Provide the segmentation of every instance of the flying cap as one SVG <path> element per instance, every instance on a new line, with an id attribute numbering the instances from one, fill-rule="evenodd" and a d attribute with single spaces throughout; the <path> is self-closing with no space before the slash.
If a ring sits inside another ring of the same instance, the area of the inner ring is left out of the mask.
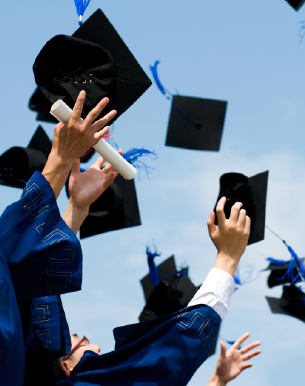
<path id="1" fill-rule="evenodd" d="M 173 255 L 157 266 L 159 283 L 155 286 L 149 275 L 146 276 L 140 281 L 142 286 L 146 302 L 146 304 L 141 313 L 139 319 L 141 322 L 154 319 L 163 316 L 168 315 L 186 307 L 197 291 L 198 289 L 191 281 L 188 276 L 188 267 L 178 271 L 177 270 L 174 257 Z"/>
<path id="2" fill-rule="evenodd" d="M 82 239 L 107 232 L 126 228 L 141 225 L 140 217 L 134 180 L 125 180 L 122 176 L 118 175 L 115 180 L 95 202 L 89 207 L 89 214 L 81 226 L 80 231 L 80 239 Z M 68 179 L 66 185 L 66 191 L 69 198 L 68 185 Z M 83 168 L 81 171 L 85 171 Z"/>
<path id="3" fill-rule="evenodd" d="M 272 313 L 288 315 L 297 318 L 305 323 L 305 294 L 300 289 L 293 285 L 284 285 L 283 290 L 282 296 L 280 299 L 271 297 L 266 297 Z"/>
<path id="4" fill-rule="evenodd" d="M 83 110 L 83 119 L 96 104 L 104 97 L 109 97 L 110 102 L 100 115 L 103 116 L 114 108 L 118 113 L 109 125 L 128 109 L 150 86 L 151 82 L 130 51 L 102 11 L 98 9 L 72 36 L 60 35 L 56 36 L 46 43 L 38 55 L 33 66 L 36 83 L 47 98 L 52 104 L 62 98 L 72 109 L 80 91 L 85 90 L 87 94 Z"/>
<path id="5" fill-rule="evenodd" d="M 298 11 L 304 3 L 305 1 L 305 0 L 285 0 L 297 11 Z"/>
<path id="6" fill-rule="evenodd" d="M 237 202 L 242 202 L 247 214 L 251 220 L 251 230 L 248 245 L 255 243 L 264 239 L 265 229 L 266 195 L 267 195 L 268 171 L 256 175 L 249 178 L 243 174 L 237 173 L 231 173 L 223 174 L 220 178 L 220 191 L 215 206 L 214 211 L 215 213 L 217 203 L 221 197 L 225 196 L 227 199 L 224 210 L 227 219 L 229 218 L 232 206 Z M 217 217 L 216 215 L 215 222 L 217 226 Z"/>
<path id="7" fill-rule="evenodd" d="M 174 94 L 172 101 L 171 109 L 166 140 L 166 146 L 170 146 L 195 150 L 202 150 L 219 151 L 224 124 L 227 102 L 223 101 L 175 95 Z"/>
<path id="8" fill-rule="evenodd" d="M 290 275 L 286 275 L 288 269 L 290 264 L 290 260 L 286 262 L 281 263 L 283 264 L 270 263 L 266 269 L 264 270 L 271 270 L 267 283 L 269 288 L 273 288 L 273 287 L 287 283 L 290 283 L 291 281 Z M 295 266 L 293 274 L 293 277 L 296 277 L 298 274 L 297 268 Z M 301 258 L 301 259 L 305 264 L 305 258 Z M 297 281 L 301 281 L 300 277 Z"/>
<path id="9" fill-rule="evenodd" d="M 27 148 L 19 147 L 13 147 L 11 148 L 0 156 L 0 184 L 13 187 L 21 188 L 23 189 L 28 181 L 36 170 L 40 172 L 42 171 L 45 165 L 52 146 L 51 141 L 41 126 L 39 126 L 35 132 Z"/>

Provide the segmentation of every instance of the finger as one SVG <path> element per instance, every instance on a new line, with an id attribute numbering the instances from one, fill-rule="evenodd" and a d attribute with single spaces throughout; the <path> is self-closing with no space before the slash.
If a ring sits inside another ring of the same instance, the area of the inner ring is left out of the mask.
<path id="1" fill-rule="evenodd" d="M 216 229 L 215 220 L 215 214 L 214 212 L 210 212 L 210 216 L 207 222 L 208 230 L 210 235 L 215 232 L 217 228 Z"/>
<path id="2" fill-rule="evenodd" d="M 246 216 L 245 231 L 248 235 L 250 235 L 251 225 L 251 219 L 247 216 Z"/>
<path id="3" fill-rule="evenodd" d="M 99 115 L 109 102 L 109 98 L 105 97 L 89 112 L 84 121 L 84 123 L 88 128 L 92 123 L 92 122 L 96 120 L 97 119 Z"/>
<path id="4" fill-rule="evenodd" d="M 221 351 L 220 356 L 223 360 L 224 359 L 226 358 L 226 346 L 224 342 L 222 340 L 220 343 L 221 347 Z"/>
<path id="5" fill-rule="evenodd" d="M 104 182 L 104 187 L 107 188 L 111 185 L 116 177 L 117 177 L 118 173 L 116 171 L 112 171 L 112 173 L 109 173 L 107 176 L 106 180 Z"/>
<path id="6" fill-rule="evenodd" d="M 245 355 L 242 357 L 243 361 L 247 361 L 252 358 L 260 354 L 261 352 L 261 350 L 257 350 L 253 352 Z"/>
<path id="7" fill-rule="evenodd" d="M 103 156 L 100 156 L 92 166 L 97 168 L 100 169 L 101 169 L 103 165 L 105 162 L 105 160 Z"/>
<path id="8" fill-rule="evenodd" d="M 218 223 L 218 225 L 220 228 L 225 224 L 226 220 L 225 214 L 224 212 L 224 208 L 226 201 L 226 197 L 222 197 L 218 202 L 216 208 L 216 212 Z"/>
<path id="9" fill-rule="evenodd" d="M 251 344 L 244 347 L 240 350 L 241 354 L 244 354 L 248 352 L 254 348 L 259 346 L 262 343 L 259 341 L 255 341 L 257 342 L 254 342 Z"/>
<path id="10" fill-rule="evenodd" d="M 93 137 L 96 142 L 97 142 L 105 135 L 109 132 L 110 128 L 110 126 L 107 126 L 105 127 L 101 130 L 97 132 L 94 133 Z"/>
<path id="11" fill-rule="evenodd" d="M 243 204 L 241 202 L 237 202 L 232 206 L 229 220 L 234 223 L 237 223 L 239 217 L 240 211 L 241 208 Z"/>
<path id="12" fill-rule="evenodd" d="M 247 364 L 243 364 L 241 370 L 241 372 L 246 369 L 249 368 L 250 368 L 254 365 L 250 363 L 245 363 Z"/>
<path id="13" fill-rule="evenodd" d="M 246 211 L 245 209 L 241 209 L 239 213 L 239 218 L 238 216 L 237 224 L 238 228 L 243 229 L 244 229 L 246 222 Z"/>
<path id="14" fill-rule="evenodd" d="M 91 129 L 93 132 L 97 132 L 103 128 L 106 124 L 114 118 L 117 113 L 115 110 L 113 110 L 107 114 L 102 118 L 97 121 L 92 125 L 91 124 Z"/>
<path id="15" fill-rule="evenodd" d="M 70 119 L 71 120 L 78 123 L 81 118 L 81 114 L 83 109 L 83 105 L 86 97 L 86 93 L 83 89 L 79 94 L 78 96 L 72 112 Z"/>
<path id="16" fill-rule="evenodd" d="M 78 159 L 74 161 L 72 165 L 71 172 L 72 175 L 77 174 L 80 172 L 80 159 Z"/>
<path id="17" fill-rule="evenodd" d="M 239 338 L 236 340 L 232 346 L 232 348 L 238 349 L 243 342 L 250 336 L 250 333 L 246 333 L 244 334 Z"/>
<path id="18" fill-rule="evenodd" d="M 112 165 L 108 163 L 103 170 L 106 174 L 114 170 L 117 171 Z M 122 155 L 123 151 L 121 150 L 116 151 L 121 155 Z"/>

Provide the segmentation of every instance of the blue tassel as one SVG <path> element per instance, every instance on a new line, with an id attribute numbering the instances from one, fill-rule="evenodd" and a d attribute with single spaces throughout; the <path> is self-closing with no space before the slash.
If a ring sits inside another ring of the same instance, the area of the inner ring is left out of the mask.
<path id="1" fill-rule="evenodd" d="M 253 281 L 258 277 L 258 273 L 256 271 L 256 276 L 254 276 L 255 272 L 254 267 L 250 265 L 248 265 L 244 267 L 242 267 L 242 273 L 241 273 L 239 265 L 238 265 L 234 276 L 235 288 L 236 289 L 240 288 L 243 285 L 249 283 Z"/>
<path id="2" fill-rule="evenodd" d="M 270 264 L 279 265 L 277 266 L 281 265 L 284 265 L 288 263 L 289 263 L 289 261 L 279 260 L 269 257 L 270 258 L 266 258 L 267 262 L 268 260 Z"/>
<path id="3" fill-rule="evenodd" d="M 156 265 L 154 261 L 154 258 L 161 255 L 161 253 L 157 253 L 157 252 L 156 248 L 154 253 L 151 252 L 151 251 L 148 245 L 146 248 L 147 259 L 149 268 L 149 273 L 150 277 L 154 284 L 154 285 L 158 285 L 159 281 L 158 274 L 158 270 Z"/>
<path id="4" fill-rule="evenodd" d="M 231 341 L 225 340 L 226 343 L 232 346 L 235 342 L 236 341 Z M 238 348 L 239 351 L 242 347 L 242 346 L 241 344 Z"/>
<path id="5" fill-rule="evenodd" d="M 148 174 L 153 168 L 148 166 L 142 161 L 138 159 L 143 156 L 147 156 L 152 159 L 154 159 L 158 158 L 156 153 L 154 152 L 156 151 L 150 151 L 146 149 L 140 148 L 142 149 L 133 148 L 128 151 L 122 155 L 125 160 L 129 162 L 138 169 L 144 169 L 148 176 Z"/>
<path id="6" fill-rule="evenodd" d="M 149 66 L 152 73 L 152 74 L 157 86 L 163 95 L 165 95 L 166 98 L 170 100 L 171 99 L 169 94 L 165 89 L 162 84 L 158 76 L 157 69 L 157 67 L 160 62 L 160 61 L 157 60 L 153 66 Z"/>
<path id="7" fill-rule="evenodd" d="M 90 2 L 90 0 L 74 0 L 77 11 L 77 13 L 79 17 L 79 25 L 81 26 L 83 23 L 83 17 L 84 13 Z"/>
<path id="8" fill-rule="evenodd" d="M 300 38 L 300 44 L 301 44 L 303 39 L 305 35 L 305 20 L 304 20 L 300 22 L 301 24 L 301 26 L 299 30 L 298 35 Z"/>
<path id="9" fill-rule="evenodd" d="M 265 226 L 266 228 L 278 238 L 282 241 L 287 248 L 291 255 L 291 258 L 289 266 L 287 271 L 283 277 L 284 278 L 280 278 L 283 279 L 287 276 L 291 282 L 292 284 L 301 281 L 305 282 L 305 268 L 304 264 L 291 247 L 287 244 L 285 240 L 284 240 L 267 226 Z M 298 272 L 295 276 L 294 272 L 295 268 L 296 268 Z"/>

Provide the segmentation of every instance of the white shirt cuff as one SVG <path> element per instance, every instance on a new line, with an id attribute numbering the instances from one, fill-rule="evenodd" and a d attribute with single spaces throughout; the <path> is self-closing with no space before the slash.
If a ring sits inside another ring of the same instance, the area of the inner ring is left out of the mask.
<path id="1" fill-rule="evenodd" d="M 203 304 L 207 305 L 214 309 L 219 315 L 222 320 L 229 310 L 230 300 L 235 288 L 234 278 L 228 273 L 221 269 L 216 268 L 212 268 L 202 285 L 188 305 L 188 307 L 196 305 Z"/>

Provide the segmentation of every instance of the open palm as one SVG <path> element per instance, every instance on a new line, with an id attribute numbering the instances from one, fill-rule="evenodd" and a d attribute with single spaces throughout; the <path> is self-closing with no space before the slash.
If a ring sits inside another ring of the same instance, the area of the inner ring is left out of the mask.
<path id="1" fill-rule="evenodd" d="M 244 370 L 253 366 L 251 363 L 243 363 L 262 352 L 260 350 L 256 350 L 249 353 L 249 351 L 260 345 L 259 341 L 254 342 L 244 347 L 239 350 L 240 345 L 251 335 L 247 333 L 236 340 L 236 341 L 228 351 L 226 351 L 226 346 L 224 342 L 220 342 L 221 346 L 221 351 L 220 356 L 218 360 L 216 371 L 217 376 L 226 384 L 230 381 L 234 379 Z"/>
<path id="2" fill-rule="evenodd" d="M 76 160 L 73 164 L 69 181 L 69 190 L 70 198 L 75 206 L 82 209 L 89 208 L 90 205 L 99 198 L 102 193 L 108 188 L 118 174 L 110 164 L 108 164 L 102 169 L 101 169 L 105 161 L 101 155 L 94 164 L 89 169 L 84 172 L 80 172 L 80 161 Z M 118 153 L 122 154 L 121 149 Z"/>

